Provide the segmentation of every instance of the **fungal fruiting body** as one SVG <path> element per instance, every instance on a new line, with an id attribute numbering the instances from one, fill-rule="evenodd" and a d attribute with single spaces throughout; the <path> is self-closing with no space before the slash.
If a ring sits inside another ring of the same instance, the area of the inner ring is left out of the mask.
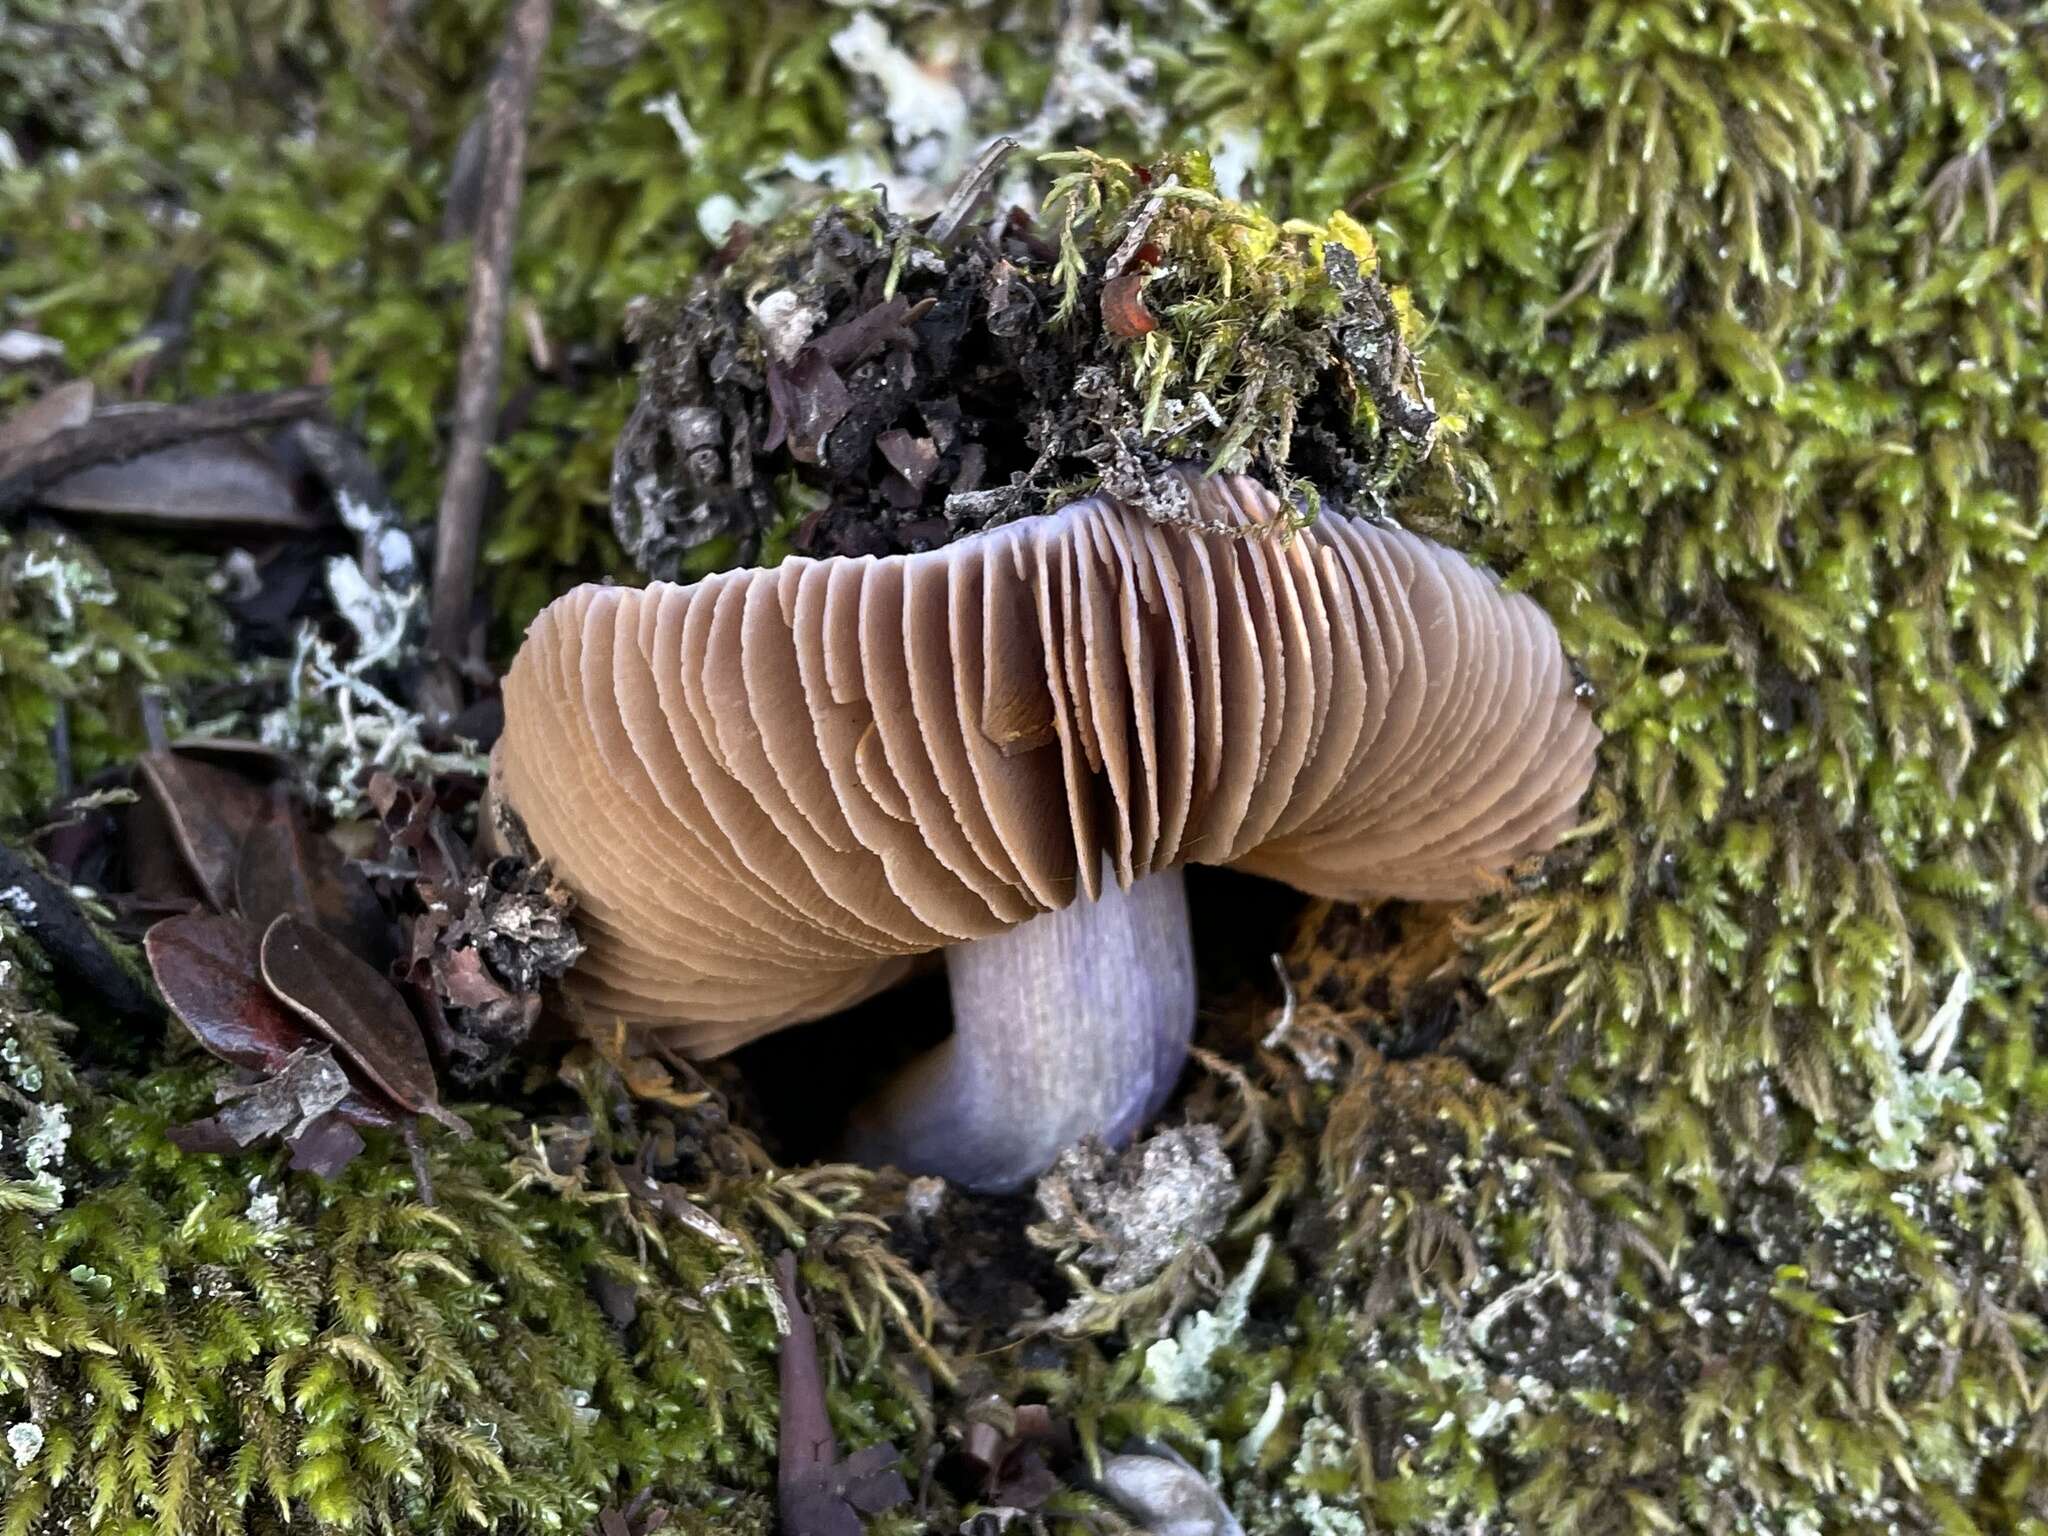
<path id="1" fill-rule="evenodd" d="M 1281 504 L 1250 479 L 1176 471 L 1189 514 L 1170 526 L 1101 496 L 985 531 L 926 554 L 789 561 L 679 586 L 577 588 L 537 619 L 505 683 L 507 718 L 493 785 L 579 898 L 588 951 L 564 990 L 571 1010 L 661 1030 L 685 1050 L 709 1055 L 786 1024 L 825 1016 L 900 979 L 913 955 L 945 948 L 954 977 L 956 1037 L 856 1122 L 862 1144 L 917 1167 L 989 1185 L 1021 1183 L 1073 1134 L 1134 1131 L 1179 1073 L 1194 993 L 1178 883 L 1152 884 L 1188 863 L 1233 864 L 1321 896 L 1447 899 L 1473 895 L 1568 828 L 1591 773 L 1596 734 L 1547 617 L 1448 550 L 1401 530 L 1332 513 L 1283 536 Z M 1007 1145 L 962 1146 L 978 1095 L 1009 1095 Z"/>
<path id="2" fill-rule="evenodd" d="M 940 1172 L 969 1187 L 1002 1190 L 1025 1184 L 1052 1163 L 1062 1149 L 1092 1134 L 1118 1146 L 1161 1110 L 1184 1064 L 1196 1011 L 1194 957 L 1182 871 L 1176 868 L 1142 876 L 1126 889 L 1111 878 L 1089 895 L 984 939 L 953 946 L 945 952 L 955 1031 L 855 1113 L 847 1150 L 861 1162 Z"/>

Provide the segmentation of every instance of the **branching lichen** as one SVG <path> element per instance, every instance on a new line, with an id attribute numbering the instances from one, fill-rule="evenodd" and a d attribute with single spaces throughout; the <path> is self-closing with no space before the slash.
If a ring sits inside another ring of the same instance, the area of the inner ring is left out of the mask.
<path id="1" fill-rule="evenodd" d="M 138 750 L 144 741 L 142 694 L 221 673 L 227 666 L 227 629 L 209 586 L 214 563 L 202 556 L 166 552 L 133 535 L 87 539 L 50 526 L 0 531 L 0 823 L 46 805 L 56 790 L 60 748 L 75 783 Z"/>

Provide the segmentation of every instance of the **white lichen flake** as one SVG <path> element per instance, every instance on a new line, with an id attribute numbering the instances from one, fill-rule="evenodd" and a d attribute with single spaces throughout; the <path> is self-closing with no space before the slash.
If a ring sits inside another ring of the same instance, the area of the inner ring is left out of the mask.
<path id="1" fill-rule="evenodd" d="M 25 1093 L 34 1094 L 41 1090 L 43 1083 L 42 1069 L 27 1057 L 19 1040 L 11 1036 L 0 1040 L 0 1066 L 11 1083 Z M 0 987 L 5 985 L 5 973 L 0 971 Z"/>
<path id="2" fill-rule="evenodd" d="M 374 769 L 419 777 L 447 771 L 481 774 L 486 766 L 479 753 L 431 751 L 422 740 L 425 719 L 389 696 L 371 677 L 380 667 L 403 662 L 415 652 L 422 591 L 418 587 L 402 590 L 371 581 L 357 560 L 334 556 L 325 571 L 334 605 L 355 634 L 351 655 L 307 626 L 301 630 L 289 672 L 286 703 L 262 717 L 258 732 L 262 742 L 310 765 L 328 809 L 340 818 L 355 814 L 360 806 L 360 786 Z M 393 571 L 397 546 L 384 550 L 379 540 L 380 564 Z"/>
<path id="3" fill-rule="evenodd" d="M 23 1143 L 23 1160 L 30 1173 L 41 1174 L 63 1164 L 72 1129 L 65 1106 L 58 1104 L 39 1104 L 32 1109 L 24 1120 L 27 1128 Z"/>
<path id="4" fill-rule="evenodd" d="M 1944 1000 L 1906 1044 L 1900 1041 L 1887 1008 L 1878 1008 L 1870 1038 L 1876 1060 L 1870 1115 L 1864 1137 L 1872 1164 L 1888 1172 L 1903 1172 L 1918 1166 L 1940 1128 L 1947 1108 L 1973 1108 L 1982 1102 L 1982 1087 L 1968 1072 L 1945 1065 L 1957 1042 L 1974 983 L 1972 973 L 1966 966 L 1957 973 Z M 1909 1055 L 1925 1064 L 1916 1066 Z"/>
<path id="5" fill-rule="evenodd" d="M 958 86 L 937 70 L 927 67 L 898 45 L 881 22 L 870 12 L 861 11 L 830 40 L 833 53 L 849 72 L 875 80 L 884 97 L 883 112 L 899 146 L 934 138 L 949 142 L 964 135 L 969 115 L 967 103 Z"/>
<path id="6" fill-rule="evenodd" d="M 250 1199 L 246 1214 L 249 1221 L 261 1233 L 268 1235 L 278 1230 L 282 1224 L 279 1195 L 276 1191 L 264 1190 L 260 1176 L 249 1180 Z"/>
<path id="7" fill-rule="evenodd" d="M 41 1451 L 45 1442 L 45 1435 L 40 1426 L 31 1421 L 23 1421 L 12 1424 L 7 1433 L 6 1439 L 17 1469 L 27 1467 Z"/>
<path id="8" fill-rule="evenodd" d="M 1157 1399 L 1169 1403 L 1199 1400 L 1209 1394 L 1216 1385 L 1211 1366 L 1216 1353 L 1239 1334 L 1249 1314 L 1250 1300 L 1272 1251 L 1272 1237 L 1260 1234 L 1242 1272 L 1226 1288 L 1214 1312 L 1203 1310 L 1182 1322 L 1174 1338 L 1158 1340 L 1146 1349 L 1143 1377 L 1145 1388 Z"/>

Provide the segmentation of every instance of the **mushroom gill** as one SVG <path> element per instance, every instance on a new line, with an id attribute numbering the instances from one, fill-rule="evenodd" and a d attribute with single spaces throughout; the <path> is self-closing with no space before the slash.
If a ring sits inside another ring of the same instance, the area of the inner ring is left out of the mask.
<path id="1" fill-rule="evenodd" d="M 1114 888 L 1133 889 L 1188 863 L 1233 864 L 1324 897 L 1468 897 L 1567 829 L 1591 774 L 1597 735 L 1547 617 L 1448 550 L 1402 530 L 1327 512 L 1302 531 L 1281 533 L 1277 499 L 1250 479 L 1180 473 L 1190 517 L 1170 527 L 1100 496 L 915 555 L 793 560 L 680 586 L 576 589 L 536 619 L 506 681 L 507 730 L 494 759 L 494 787 L 581 902 L 588 950 L 565 990 L 572 1010 L 660 1029 L 687 1052 L 714 1055 L 777 1026 L 830 1014 L 898 980 L 914 955 L 947 947 L 951 964 L 981 941 Z"/>

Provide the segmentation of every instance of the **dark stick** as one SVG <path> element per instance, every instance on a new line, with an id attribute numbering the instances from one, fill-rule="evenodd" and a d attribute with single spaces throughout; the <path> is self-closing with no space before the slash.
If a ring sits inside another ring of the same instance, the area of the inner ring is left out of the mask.
<path id="1" fill-rule="evenodd" d="M 780 1421 L 778 1444 L 778 1484 L 786 1512 L 808 1486 L 838 1462 L 838 1448 L 829 1420 L 825 1385 L 812 1321 L 802 1302 L 796 1281 L 797 1256 L 787 1249 L 776 1260 L 775 1276 L 790 1326 L 779 1352 Z"/>
<path id="2" fill-rule="evenodd" d="M 67 701 L 61 697 L 54 700 L 54 718 L 49 735 L 50 752 L 55 772 L 56 799 L 61 801 L 69 798 L 75 789 L 70 712 Z"/>
<path id="3" fill-rule="evenodd" d="M 939 245 L 949 244 L 994 182 L 1008 160 L 1020 147 L 1017 139 L 1004 135 L 986 146 L 974 164 L 949 194 L 945 202 L 927 227 L 927 237 Z"/>
<path id="4" fill-rule="evenodd" d="M 888 1443 L 873 1444 L 842 1460 L 832 1427 L 814 1323 L 804 1307 L 798 1286 L 796 1253 L 785 1250 L 775 1263 L 775 1280 L 788 1324 L 779 1355 L 780 1421 L 778 1443 L 778 1513 L 781 1536 L 859 1536 L 865 1527 L 864 1518 L 905 1503 L 911 1494 L 898 1469 L 899 1453 Z"/>
<path id="5" fill-rule="evenodd" d="M 104 409 L 83 425 L 62 430 L 10 453 L 0 453 L 0 514 L 14 510 L 68 475 L 95 465 L 129 459 L 187 441 L 282 423 L 321 412 L 326 400 L 325 390 L 308 387 L 257 394 L 226 396 L 182 405 Z"/>
<path id="6" fill-rule="evenodd" d="M 157 313 L 142 335 L 157 340 L 157 347 L 142 357 L 131 374 L 130 391 L 137 396 L 144 395 L 155 380 L 176 368 L 189 341 L 191 320 L 201 286 L 201 274 L 197 268 L 181 263 L 172 269 L 166 292 Z"/>
<path id="7" fill-rule="evenodd" d="M 521 203 L 528 113 L 552 21 L 554 0 L 517 0 L 508 22 L 505 50 L 487 88 L 486 169 L 471 263 L 468 321 L 460 362 L 449 464 L 438 509 L 428 642 L 434 665 L 427 684 L 429 712 L 446 717 L 459 701 L 458 666 L 465 657 L 487 473 L 486 453 L 496 435 L 507 289 Z"/>
<path id="8" fill-rule="evenodd" d="M 0 904 L 52 963 L 97 997 L 112 1013 L 127 1019 L 156 1021 L 162 1017 L 162 1009 L 148 988 L 111 953 L 68 890 L 41 872 L 30 859 L 5 843 L 0 843 Z"/>

